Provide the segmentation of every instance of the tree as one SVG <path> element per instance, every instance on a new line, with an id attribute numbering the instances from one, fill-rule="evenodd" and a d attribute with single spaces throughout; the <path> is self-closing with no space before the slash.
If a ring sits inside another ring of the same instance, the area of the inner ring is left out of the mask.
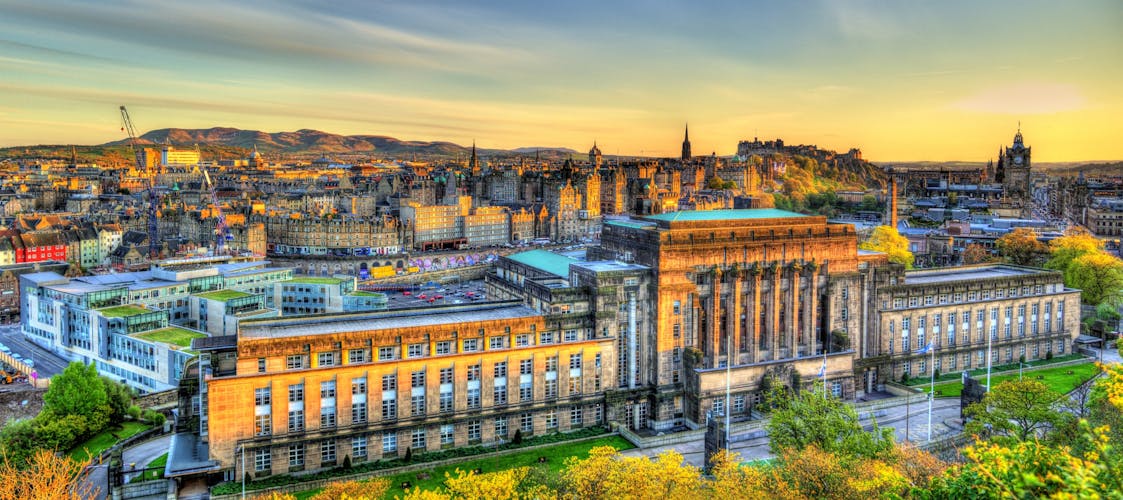
<path id="1" fill-rule="evenodd" d="M 1064 235 L 1051 241 L 1049 245 L 1050 253 L 1050 258 L 1045 264 L 1045 268 L 1062 271 L 1066 271 L 1073 260 L 1082 255 L 1104 250 L 1104 242 L 1096 238 L 1084 228 L 1075 227 L 1066 231 Z"/>
<path id="2" fill-rule="evenodd" d="M 563 498 L 583 499 L 590 498 L 625 498 L 694 499 L 704 497 L 704 491 L 700 470 L 683 462 L 682 456 L 673 451 L 664 451 L 653 460 L 646 457 L 621 457 L 612 447 L 597 447 L 590 451 L 589 459 L 581 460 L 571 457 L 565 461 L 566 468 L 562 474 Z"/>
<path id="3" fill-rule="evenodd" d="M 988 434 L 1001 440 L 1025 441 L 1038 436 L 1055 425 L 1062 423 L 1064 415 L 1055 408 L 1061 396 L 1040 381 L 1029 379 L 1015 379 L 1002 382 L 985 395 L 982 401 L 969 406 L 965 414 L 972 419 L 965 428 L 967 432 L 977 434 Z"/>
<path id="4" fill-rule="evenodd" d="M 101 430 L 110 412 L 106 391 L 102 380 L 98 375 L 94 365 L 86 365 L 80 362 L 71 362 L 61 374 L 54 377 L 48 390 L 44 395 L 44 406 L 43 411 L 55 416 L 78 415 L 90 419 L 92 430 Z M 101 422 L 101 425 L 95 426 L 95 422 Z"/>
<path id="5" fill-rule="evenodd" d="M 964 250 L 962 259 L 964 264 L 968 265 L 984 263 L 988 262 L 992 260 L 992 256 L 986 248 L 979 244 L 968 244 Z"/>
<path id="6" fill-rule="evenodd" d="M 62 500 L 96 498 L 97 490 L 91 483 L 82 481 L 86 473 L 85 469 L 86 463 L 76 461 L 65 455 L 59 455 L 49 450 L 38 450 L 30 458 L 26 467 L 22 467 L 12 462 L 5 456 L 0 464 L 0 498 L 9 499 Z"/>
<path id="7" fill-rule="evenodd" d="M 1065 280 L 1067 285 L 1081 290 L 1081 298 L 1084 303 L 1094 305 L 1107 304 L 1113 307 L 1123 306 L 1123 260 L 1102 251 L 1083 254 L 1077 257 L 1070 263 L 1065 273 Z"/>
<path id="8" fill-rule="evenodd" d="M 892 227 L 883 225 L 874 229 L 870 237 L 858 247 L 862 249 L 881 252 L 888 254 L 889 261 L 904 265 L 908 269 L 912 268 L 914 257 L 909 248 L 908 239 L 900 235 L 897 229 Z"/>
<path id="9" fill-rule="evenodd" d="M 1046 248 L 1038 239 L 1036 232 L 1029 228 L 1017 228 L 997 239 L 995 243 L 999 254 L 1010 263 L 1020 265 L 1032 265 L 1039 259 L 1039 255 L 1045 253 Z"/>
<path id="10" fill-rule="evenodd" d="M 715 175 L 711 177 L 707 180 L 706 188 L 713 190 L 717 190 L 724 189 L 725 181 L 720 177 Z"/>
<path id="11" fill-rule="evenodd" d="M 102 381 L 107 398 L 107 403 L 110 409 L 109 422 L 115 424 L 121 422 L 128 413 L 130 407 L 134 396 L 132 389 L 125 385 L 102 376 Z"/>
<path id="12" fill-rule="evenodd" d="M 773 412 L 767 427 L 772 451 L 778 454 L 790 449 L 800 450 L 813 445 L 828 453 L 871 458 L 881 456 L 893 447 L 892 429 L 879 429 L 876 424 L 870 432 L 865 431 L 854 409 L 828 393 L 822 383 L 816 383 L 812 390 L 799 393 L 780 405 Z"/>

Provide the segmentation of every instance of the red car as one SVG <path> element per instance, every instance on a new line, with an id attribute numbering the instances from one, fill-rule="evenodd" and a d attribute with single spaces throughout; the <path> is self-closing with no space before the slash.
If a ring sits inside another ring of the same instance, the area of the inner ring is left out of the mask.
<path id="1" fill-rule="evenodd" d="M 432 297 L 435 299 L 443 299 L 444 297 L 444 296 L 439 294 Z"/>
<path id="2" fill-rule="evenodd" d="M 405 296 L 410 296 L 411 294 L 411 292 L 409 291 L 404 291 L 401 293 Z"/>
<path id="3" fill-rule="evenodd" d="M 428 301 L 429 303 L 433 303 L 436 299 L 437 298 L 429 298 Z"/>
<path id="4" fill-rule="evenodd" d="M 426 299 L 427 298 L 426 294 L 423 293 L 418 295 L 418 298 L 422 299 Z"/>

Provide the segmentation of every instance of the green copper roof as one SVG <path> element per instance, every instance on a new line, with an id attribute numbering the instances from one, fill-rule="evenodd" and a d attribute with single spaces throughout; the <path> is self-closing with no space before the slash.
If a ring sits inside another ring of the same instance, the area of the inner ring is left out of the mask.
<path id="1" fill-rule="evenodd" d="M 545 250 L 532 250 L 506 256 L 510 259 L 515 261 L 561 277 L 568 277 L 569 273 L 569 264 L 577 261 L 577 260 Z"/>
<path id="2" fill-rule="evenodd" d="M 646 219 L 673 222 L 678 221 L 682 222 L 697 221 L 728 220 L 759 219 L 801 217 L 806 217 L 802 214 L 773 208 L 764 208 L 762 209 L 732 209 L 710 210 L 692 210 L 673 212 L 642 217 Z"/>

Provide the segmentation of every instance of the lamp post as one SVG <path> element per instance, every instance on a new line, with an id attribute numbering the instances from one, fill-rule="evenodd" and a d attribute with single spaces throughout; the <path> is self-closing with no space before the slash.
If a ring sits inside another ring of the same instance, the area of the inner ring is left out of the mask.
<path id="1" fill-rule="evenodd" d="M 987 347 L 987 359 L 986 388 L 986 392 L 989 393 L 991 384 L 992 353 L 992 342 L 993 338 L 996 334 L 996 332 L 992 332 L 988 334 Z"/>
<path id="2" fill-rule="evenodd" d="M 245 451 L 244 446 L 238 446 L 241 453 L 241 490 L 241 498 L 244 500 L 246 495 L 246 491 L 245 478 L 246 474 L 245 463 Z"/>

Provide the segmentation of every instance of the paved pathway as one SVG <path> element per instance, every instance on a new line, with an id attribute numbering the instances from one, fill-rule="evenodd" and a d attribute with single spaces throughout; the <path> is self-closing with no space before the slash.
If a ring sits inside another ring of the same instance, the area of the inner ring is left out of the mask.
<path id="1" fill-rule="evenodd" d="M 168 434 L 138 444 L 125 450 L 123 454 L 123 470 L 129 470 L 129 464 L 135 464 L 136 468 L 142 468 L 151 461 L 169 451 L 172 434 Z M 109 490 L 106 465 L 93 465 L 90 470 L 85 482 L 91 483 L 98 491 L 96 500 L 104 500 L 107 496 Z"/>

